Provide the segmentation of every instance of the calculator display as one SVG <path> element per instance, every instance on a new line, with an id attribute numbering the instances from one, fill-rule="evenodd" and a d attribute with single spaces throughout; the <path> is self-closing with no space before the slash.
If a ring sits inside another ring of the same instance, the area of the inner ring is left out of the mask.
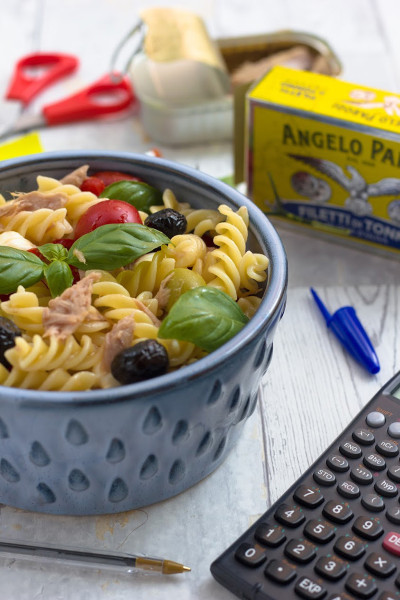
<path id="1" fill-rule="evenodd" d="M 390 394 L 395 397 L 395 398 L 400 399 L 400 383 L 395 389 L 390 391 Z"/>

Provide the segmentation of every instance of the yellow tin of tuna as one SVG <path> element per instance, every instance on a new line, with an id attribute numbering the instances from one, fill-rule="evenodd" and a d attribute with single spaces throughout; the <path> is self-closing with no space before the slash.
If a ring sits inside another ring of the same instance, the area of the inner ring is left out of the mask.
<path id="1" fill-rule="evenodd" d="M 265 212 L 307 228 L 332 234 L 338 239 L 356 241 L 367 245 L 372 249 L 383 249 L 395 252 L 400 250 L 400 95 L 345 82 L 322 75 L 275 66 L 248 94 L 248 128 L 246 176 L 249 196 Z"/>

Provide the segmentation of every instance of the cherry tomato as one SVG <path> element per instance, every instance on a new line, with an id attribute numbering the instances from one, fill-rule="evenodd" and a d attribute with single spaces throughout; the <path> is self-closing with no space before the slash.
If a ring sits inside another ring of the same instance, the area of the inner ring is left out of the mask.
<path id="1" fill-rule="evenodd" d="M 71 265 L 69 265 L 73 276 L 73 284 L 74 284 L 80 281 L 80 279 L 79 270 L 75 267 Z"/>
<path id="2" fill-rule="evenodd" d="M 105 188 L 106 187 L 104 183 L 100 178 L 96 177 L 88 177 L 82 183 L 80 188 L 82 191 L 86 191 L 91 192 L 97 196 L 99 196 L 101 193 Z"/>
<path id="3" fill-rule="evenodd" d="M 210 234 L 206 233 L 204 234 L 203 234 L 202 238 L 205 243 L 207 247 L 215 247 L 214 240 L 213 242 L 213 238 Z"/>
<path id="4" fill-rule="evenodd" d="M 52 244 L 59 244 L 61 245 L 68 250 L 70 249 L 74 242 L 74 240 L 73 239 L 61 238 L 59 239 L 53 240 Z"/>
<path id="5" fill-rule="evenodd" d="M 44 262 L 48 263 L 47 259 L 41 254 L 38 248 L 32 248 L 27 251 L 33 254 L 39 258 Z"/>
<path id="6" fill-rule="evenodd" d="M 114 200 L 106 200 L 90 207 L 80 218 L 76 226 L 75 233 L 75 240 L 103 225 L 121 223 L 134 223 L 143 224 L 139 212 L 135 207 L 128 203 L 123 201 L 112 199 Z"/>
<path id="7" fill-rule="evenodd" d="M 162 153 L 161 152 L 158 148 L 154 147 L 145 153 L 147 154 L 147 155 L 155 157 L 162 157 Z"/>
<path id="8" fill-rule="evenodd" d="M 103 182 L 106 187 L 118 181 L 126 180 L 139 181 L 143 181 L 139 178 L 126 173 L 115 171 L 99 171 L 101 172 L 94 173 L 92 177 L 99 179 Z"/>

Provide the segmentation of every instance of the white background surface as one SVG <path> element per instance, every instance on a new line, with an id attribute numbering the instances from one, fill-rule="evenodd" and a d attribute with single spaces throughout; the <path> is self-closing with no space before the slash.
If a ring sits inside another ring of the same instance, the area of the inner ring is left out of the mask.
<path id="1" fill-rule="evenodd" d="M 400 366 L 399 320 L 400 308 L 399 261 L 348 248 L 298 232 L 289 232 L 278 226 L 289 260 L 288 306 L 275 339 L 273 361 L 260 389 L 260 402 L 237 447 L 218 470 L 201 483 L 176 498 L 150 507 L 115 516 L 85 517 L 57 517 L 34 514 L 3 506 L 0 513 L 0 535 L 35 541 L 48 541 L 163 556 L 191 565 L 192 573 L 169 578 L 150 576 L 123 577 L 103 572 L 37 565 L 0 559 L 1 598 L 21 600 L 93 599 L 204 599 L 227 600 L 233 596 L 213 581 L 209 571 L 210 562 L 243 532 L 305 469 Z M 216 38 L 264 33 L 284 29 L 307 31 L 327 39 L 343 63 L 342 79 L 400 92 L 400 5 L 398 0 L 250 0 L 193 0 L 174 4 L 191 9 L 203 17 L 211 35 Z M 141 8 L 169 2 L 107 0 L 2 0 L 0 10 L 0 92 L 5 91 L 14 61 L 29 51 L 63 51 L 77 54 L 82 62 L 78 74 L 43 94 L 33 109 L 91 82 L 107 72 L 114 47 L 133 25 Z M 230 143 L 208 144 L 186 148 L 161 147 L 148 139 L 137 117 L 121 122 L 60 127 L 41 132 L 44 150 L 91 149 L 142 152 L 156 144 L 166 158 L 186 163 L 219 178 L 232 172 L 232 153 Z M 308 292 L 310 284 L 316 288 L 332 311 L 345 304 L 354 305 L 376 348 L 382 367 L 378 376 L 370 376 L 344 353 L 338 342 L 327 333 Z"/>

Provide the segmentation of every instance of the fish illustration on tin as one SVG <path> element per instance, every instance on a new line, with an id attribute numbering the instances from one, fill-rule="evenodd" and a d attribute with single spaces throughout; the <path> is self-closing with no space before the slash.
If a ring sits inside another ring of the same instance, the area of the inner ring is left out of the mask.
<path id="1" fill-rule="evenodd" d="M 321 203 L 328 202 L 331 196 L 331 189 L 329 185 L 325 180 L 316 177 L 305 171 L 296 171 L 291 178 L 291 184 L 294 190 L 299 194 L 310 198 L 310 200 Z"/>
<path id="2" fill-rule="evenodd" d="M 400 194 L 400 179 L 394 178 L 386 178 L 374 183 L 368 184 L 362 175 L 351 165 L 346 166 L 347 173 L 339 166 L 334 162 L 323 159 L 319 159 L 312 157 L 294 154 L 288 154 L 288 156 L 306 164 L 321 173 L 325 175 L 345 189 L 349 194 L 345 201 L 345 206 L 356 215 L 363 216 L 372 214 L 372 206 L 369 201 L 370 197 L 381 196 L 387 196 Z"/>

